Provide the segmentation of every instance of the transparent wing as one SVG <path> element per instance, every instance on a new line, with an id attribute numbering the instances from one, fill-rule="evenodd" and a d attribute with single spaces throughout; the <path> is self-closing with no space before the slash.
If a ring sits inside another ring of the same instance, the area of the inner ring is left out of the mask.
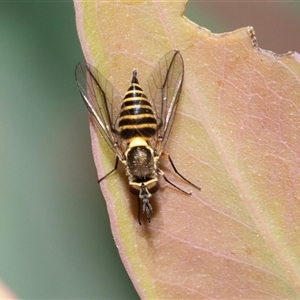
<path id="1" fill-rule="evenodd" d="M 75 71 L 76 82 L 81 95 L 88 110 L 92 115 L 99 130 L 109 146 L 119 156 L 120 160 L 122 156 L 121 143 L 119 138 L 118 123 L 121 101 L 122 103 L 122 98 L 109 81 L 99 72 L 94 67 L 84 62 L 82 62 L 77 64 Z"/>
<path id="2" fill-rule="evenodd" d="M 176 50 L 172 50 L 162 57 L 148 80 L 148 85 L 149 93 L 157 120 L 158 125 L 156 147 L 158 154 L 161 153 L 168 139 L 172 125 L 180 95 L 184 74 L 184 63 L 181 54 Z"/>

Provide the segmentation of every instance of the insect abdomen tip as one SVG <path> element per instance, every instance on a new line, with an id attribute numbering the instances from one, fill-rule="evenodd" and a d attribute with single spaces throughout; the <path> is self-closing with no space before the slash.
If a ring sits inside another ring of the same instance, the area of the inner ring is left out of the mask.
<path id="1" fill-rule="evenodd" d="M 137 70 L 134 70 L 133 72 L 132 83 L 139 84 L 137 77 Z"/>

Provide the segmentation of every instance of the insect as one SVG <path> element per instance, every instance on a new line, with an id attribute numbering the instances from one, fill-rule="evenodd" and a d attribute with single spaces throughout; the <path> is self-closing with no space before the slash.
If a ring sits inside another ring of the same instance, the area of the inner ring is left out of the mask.
<path id="1" fill-rule="evenodd" d="M 100 182 L 117 169 L 119 160 L 124 165 L 128 179 L 130 192 L 138 196 L 138 220 L 140 225 L 140 200 L 142 203 L 142 210 L 147 216 L 148 222 L 150 222 L 152 209 L 150 198 L 159 188 L 158 175 L 162 176 L 168 183 L 184 193 L 190 194 L 177 186 L 169 180 L 158 166 L 159 158 L 163 155 L 168 158 L 175 172 L 186 182 L 200 190 L 200 188 L 184 177 L 178 172 L 170 156 L 162 151 L 169 137 L 182 86 L 184 74 L 184 65 L 182 57 L 179 51 L 173 50 L 164 55 L 160 60 L 148 80 L 148 98 L 139 84 L 136 70 L 133 71 L 131 84 L 123 99 L 108 80 L 92 66 L 86 63 L 80 63 L 76 66 L 75 75 L 78 88 L 87 108 L 99 130 L 109 146 L 116 155 L 115 167 L 108 173 L 97 181 Z"/>

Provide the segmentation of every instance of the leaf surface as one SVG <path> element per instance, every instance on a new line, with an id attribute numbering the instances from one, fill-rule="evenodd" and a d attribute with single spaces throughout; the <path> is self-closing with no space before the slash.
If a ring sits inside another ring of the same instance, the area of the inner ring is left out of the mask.
<path id="1" fill-rule="evenodd" d="M 11 299 L 9 300 L 14 300 L 14 299 L 16 300 L 17 298 L 7 286 L 0 280 L 0 299 L 6 300 Z"/>
<path id="2" fill-rule="evenodd" d="M 185 62 L 185 78 L 181 97 L 171 134 L 166 149 L 171 156 L 178 170 L 186 177 L 203 188 L 199 191 L 188 185 L 175 175 L 169 163 L 162 157 L 159 164 L 170 180 L 182 188 L 194 192 L 190 197 L 179 192 L 160 178 L 161 188 L 151 199 L 154 211 L 149 225 L 144 217 L 140 227 L 137 221 L 137 199 L 128 191 L 128 183 L 123 166 L 101 183 L 101 188 L 107 204 L 113 235 L 124 265 L 141 298 L 165 299 L 250 298 L 264 299 L 291 298 L 300 298 L 300 177 L 299 170 L 300 148 L 300 59 L 297 53 L 279 56 L 257 47 L 253 29 L 245 28 L 223 34 L 212 34 L 183 17 L 184 3 L 147 1 L 143 2 L 95 2 L 75 1 L 75 5 L 78 33 L 87 62 L 95 66 L 123 95 L 129 86 L 132 69 L 138 68 L 140 85 L 146 84 L 147 79 L 158 60 L 171 49 L 179 49 Z M 113 168 L 115 156 L 105 144 L 96 128 L 91 123 L 91 133 L 95 163 L 100 178 Z"/>

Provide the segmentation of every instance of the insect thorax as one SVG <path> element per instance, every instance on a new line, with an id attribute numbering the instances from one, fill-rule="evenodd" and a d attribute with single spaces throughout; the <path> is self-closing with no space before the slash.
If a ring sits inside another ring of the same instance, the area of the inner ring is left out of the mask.
<path id="1" fill-rule="evenodd" d="M 144 146 L 138 146 L 130 149 L 127 154 L 127 165 L 129 173 L 130 176 L 131 174 L 131 180 L 134 181 L 144 181 L 148 179 L 151 179 L 156 176 L 155 170 L 155 166 L 154 157 L 149 148 Z"/>
<path id="2" fill-rule="evenodd" d="M 144 139 L 140 137 L 136 137 L 130 142 L 128 149 L 125 153 L 125 161 L 123 161 L 126 169 L 126 174 L 128 177 L 130 185 L 138 191 L 142 182 L 145 186 L 150 189 L 155 185 L 157 185 L 157 163 L 158 157 L 155 155 L 153 150 L 147 143 Z"/>

